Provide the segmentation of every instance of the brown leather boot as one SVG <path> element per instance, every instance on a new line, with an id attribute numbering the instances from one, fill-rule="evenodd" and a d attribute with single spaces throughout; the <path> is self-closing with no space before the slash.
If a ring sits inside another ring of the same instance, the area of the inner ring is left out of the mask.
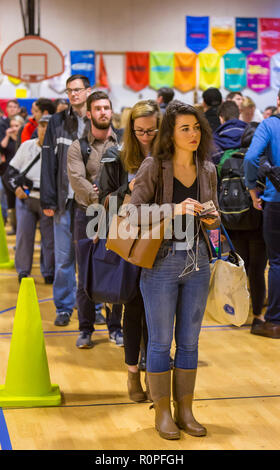
<path id="1" fill-rule="evenodd" d="M 174 422 L 171 414 L 170 403 L 170 391 L 171 375 L 170 370 L 165 372 L 159 373 L 147 373 L 148 380 L 151 397 L 153 401 L 153 405 L 152 406 L 155 410 L 155 427 L 159 434 L 162 438 L 171 440 L 180 438 L 180 431 Z"/>
<path id="2" fill-rule="evenodd" d="M 195 383 L 197 369 L 182 369 L 174 368 L 173 375 L 173 390 L 174 412 L 174 420 L 180 429 L 182 429 L 192 436 L 205 436 L 207 432 L 206 428 L 196 421 L 193 415 L 192 410 L 193 395 Z"/>
<path id="3" fill-rule="evenodd" d="M 134 373 L 130 371 L 128 371 L 128 379 L 127 384 L 129 397 L 132 401 L 137 402 L 142 402 L 147 400 L 147 396 L 142 387 L 140 377 L 140 371 Z"/>

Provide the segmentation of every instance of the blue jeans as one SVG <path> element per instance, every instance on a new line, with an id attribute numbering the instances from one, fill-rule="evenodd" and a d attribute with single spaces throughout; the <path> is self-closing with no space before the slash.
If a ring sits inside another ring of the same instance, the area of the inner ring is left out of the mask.
<path id="1" fill-rule="evenodd" d="M 75 265 L 75 256 L 74 245 L 71 230 L 71 209 L 67 206 L 64 213 L 60 214 L 55 213 L 54 218 L 54 232 L 55 254 L 55 277 L 53 285 L 53 295 L 57 313 L 67 312 L 71 315 L 76 301 L 76 288 Z"/>
<path id="2" fill-rule="evenodd" d="M 175 250 L 172 241 L 164 242 L 160 249 L 152 269 L 143 269 L 141 275 L 140 286 L 144 302 L 148 333 L 147 366 L 147 372 L 164 372 L 170 369 L 170 350 L 173 338 L 174 321 L 176 316 L 175 335 L 176 351 L 174 361 L 175 367 L 185 369 L 197 369 L 198 355 L 198 340 L 203 316 L 207 300 L 210 275 L 208 252 L 205 240 L 200 240 L 197 263 L 199 269 L 187 274 L 182 278 L 178 277 L 182 272 L 188 260 L 190 260 L 191 252 Z"/>
<path id="3" fill-rule="evenodd" d="M 263 230 L 263 234 L 266 246 L 269 262 L 268 285 L 268 306 L 265 315 L 265 320 L 270 322 L 280 324 L 280 244 L 280 202 L 266 202 L 264 207 Z"/>

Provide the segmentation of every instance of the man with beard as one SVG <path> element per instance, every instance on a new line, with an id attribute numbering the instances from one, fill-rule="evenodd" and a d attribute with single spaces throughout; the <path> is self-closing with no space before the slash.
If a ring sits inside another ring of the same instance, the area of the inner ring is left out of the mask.
<path id="1" fill-rule="evenodd" d="M 49 122 L 42 149 L 40 196 L 41 206 L 45 215 L 53 218 L 54 225 L 55 259 L 55 274 L 53 286 L 53 294 L 56 311 L 55 325 L 64 327 L 69 323 L 76 301 L 75 253 L 71 229 L 71 218 L 73 206 L 73 191 L 67 177 L 67 152 L 69 147 L 74 140 L 81 137 L 85 131 L 88 120 L 86 116 L 86 101 L 91 91 L 90 84 L 88 78 L 82 75 L 77 74 L 69 77 L 66 82 L 66 92 L 69 98 L 70 105 L 69 109 L 53 115 Z"/>
<path id="2" fill-rule="evenodd" d="M 119 132 L 112 128 L 112 105 L 107 94 L 101 91 L 96 91 L 89 96 L 87 100 L 87 116 L 91 123 L 90 130 L 85 138 L 75 140 L 69 147 L 67 159 L 67 168 L 69 180 L 74 192 L 75 203 L 74 206 L 74 239 L 76 244 L 78 240 L 87 238 L 86 229 L 90 219 L 86 214 L 87 207 L 99 202 L 98 186 L 101 169 L 100 161 L 104 152 L 110 147 L 118 145 L 119 139 Z M 81 284 L 79 275 L 77 295 L 78 314 L 80 334 L 76 344 L 78 348 L 88 349 L 94 346 L 91 337 L 94 330 L 94 304 L 87 296 Z M 111 334 L 110 327 L 118 329 L 118 340 L 122 335 L 120 329 L 120 323 L 121 309 L 114 305 L 113 312 L 113 316 L 108 321 L 108 329 Z M 79 260 L 77 257 L 79 274 L 82 268 L 79 264 Z"/>

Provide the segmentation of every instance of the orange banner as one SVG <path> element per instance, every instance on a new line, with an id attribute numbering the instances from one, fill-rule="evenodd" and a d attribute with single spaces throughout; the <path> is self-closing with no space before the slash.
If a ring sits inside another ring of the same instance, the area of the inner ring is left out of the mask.
<path id="1" fill-rule="evenodd" d="M 190 53 L 174 53 L 174 87 L 182 92 L 186 92 L 191 90 L 196 87 L 196 58 L 197 58 L 196 54 Z"/>

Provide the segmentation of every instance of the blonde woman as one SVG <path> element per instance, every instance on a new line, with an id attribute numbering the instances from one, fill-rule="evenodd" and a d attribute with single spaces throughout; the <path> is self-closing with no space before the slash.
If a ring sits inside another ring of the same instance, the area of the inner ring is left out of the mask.
<path id="1" fill-rule="evenodd" d="M 133 188 L 136 173 L 144 159 L 151 154 L 159 127 L 161 114 L 158 106 L 156 102 L 152 100 L 143 100 L 135 104 L 129 113 L 124 131 L 122 151 L 117 147 L 111 147 L 104 155 L 101 162 L 105 163 L 104 164 L 101 174 L 99 187 L 101 203 L 105 201 L 107 195 L 114 196 L 117 198 L 117 204 L 118 208 L 122 205 L 125 195 L 130 194 Z M 147 330 L 145 316 L 144 305 L 139 288 L 137 295 L 130 303 L 125 305 L 123 323 L 125 362 L 128 368 L 128 393 L 131 400 L 137 402 L 144 401 L 148 398 L 142 387 L 140 377 L 140 372 L 138 368 L 138 361 L 140 350 L 140 346 L 142 334 L 146 349 L 147 343 Z"/>

